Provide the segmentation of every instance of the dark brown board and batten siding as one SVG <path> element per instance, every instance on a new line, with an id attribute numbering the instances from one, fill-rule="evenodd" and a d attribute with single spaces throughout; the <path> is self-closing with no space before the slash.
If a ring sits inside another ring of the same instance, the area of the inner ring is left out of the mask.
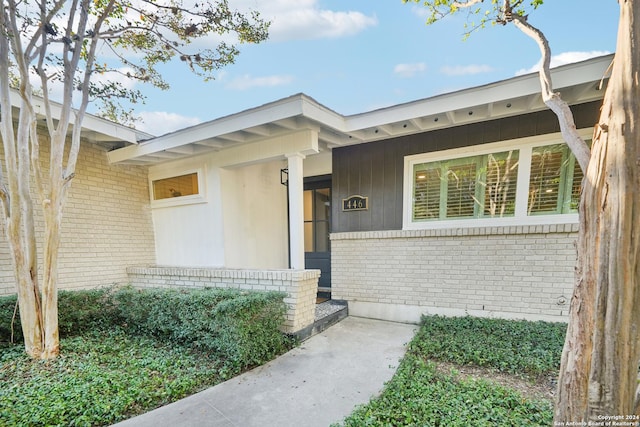
<path id="1" fill-rule="evenodd" d="M 477 123 L 374 142 L 333 149 L 332 202 L 332 232 L 395 230 L 402 229 L 403 169 L 405 156 L 501 141 L 559 132 L 558 121 L 551 111 L 543 111 L 507 118 Z M 572 106 L 577 128 L 587 128 L 594 126 L 597 120 L 601 101 Z M 369 210 L 342 212 L 342 200 L 353 195 L 361 195 L 369 198 Z"/>

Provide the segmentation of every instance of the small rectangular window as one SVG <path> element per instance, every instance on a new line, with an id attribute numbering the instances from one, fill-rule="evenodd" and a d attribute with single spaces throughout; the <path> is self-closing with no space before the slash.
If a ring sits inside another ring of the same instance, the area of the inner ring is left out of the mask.
<path id="1" fill-rule="evenodd" d="M 198 175 L 197 171 L 189 174 L 165 178 L 152 181 L 153 193 L 153 200 L 160 200 L 174 198 L 199 194 Z"/>
<path id="2" fill-rule="evenodd" d="M 515 212 L 515 204 L 518 163 L 518 150 L 496 153 L 451 160 L 416 164 L 413 171 L 414 188 L 413 199 L 413 221 L 513 216 Z"/>

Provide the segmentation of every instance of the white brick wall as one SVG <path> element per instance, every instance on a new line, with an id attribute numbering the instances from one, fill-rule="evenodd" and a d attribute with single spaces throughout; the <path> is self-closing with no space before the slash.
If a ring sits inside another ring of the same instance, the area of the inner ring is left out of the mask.
<path id="1" fill-rule="evenodd" d="M 283 292 L 287 294 L 284 300 L 288 307 L 284 327 L 285 331 L 291 333 L 299 331 L 310 325 L 314 322 L 317 287 L 320 270 L 254 270 L 202 268 L 156 267 L 130 267 L 127 271 L 129 275 L 130 283 L 135 287 L 174 288 L 184 287 L 191 288 L 205 288 L 203 287 L 241 289 L 259 291 L 274 291 Z"/>
<path id="2" fill-rule="evenodd" d="M 88 288 L 127 280 L 126 269 L 129 265 L 152 264 L 156 261 L 148 191 L 147 168 L 135 166 L 112 166 L 108 164 L 105 149 L 83 140 L 76 172 L 63 214 L 62 241 L 60 252 L 59 276 L 61 289 Z M 0 214 L 0 295 L 15 293 L 12 265 L 4 229 L 3 219 Z M 48 146 L 43 137 L 41 158 L 48 159 Z M 37 228 L 41 235 L 43 225 L 42 216 L 37 212 Z M 0 145 L 0 159 L 4 160 Z M 48 169 L 45 163 L 43 171 Z"/>
<path id="3" fill-rule="evenodd" d="M 350 307 L 374 307 L 379 314 L 391 307 L 401 311 L 405 307 L 412 312 L 487 315 L 565 320 L 569 305 L 558 305 L 558 299 L 563 296 L 569 301 L 572 292 L 576 254 L 574 245 L 578 224 L 557 225 L 402 231 L 332 233 L 332 298 L 350 301 Z"/>

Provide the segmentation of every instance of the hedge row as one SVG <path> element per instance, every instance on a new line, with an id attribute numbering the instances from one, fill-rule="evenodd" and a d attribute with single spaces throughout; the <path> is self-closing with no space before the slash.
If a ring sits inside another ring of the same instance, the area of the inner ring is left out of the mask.
<path id="1" fill-rule="evenodd" d="M 109 288 L 85 291 L 60 291 L 59 296 L 59 325 L 61 337 L 77 336 L 89 330 L 119 327 L 132 334 L 150 336 L 212 354 L 224 360 L 226 366 L 233 372 L 264 363 L 291 347 L 291 339 L 280 331 L 286 310 L 283 300 L 284 294 L 275 292 L 249 292 L 237 290 L 213 289 L 186 290 L 164 289 L 137 290 L 129 287 L 116 290 Z M 14 315 L 16 296 L 0 297 L 0 342 L 10 342 L 12 333 L 11 321 Z M 13 342 L 20 342 L 22 337 L 19 319 L 17 315 L 13 327 Z"/>
<path id="2" fill-rule="evenodd" d="M 238 370 L 264 363 L 287 349 L 291 340 L 280 331 L 286 310 L 286 306 L 283 301 L 285 294 L 276 292 L 253 292 L 223 289 L 207 289 L 186 291 L 166 290 L 138 290 L 131 288 L 125 288 L 114 294 L 116 305 L 119 310 L 119 315 L 130 332 L 145 335 L 150 335 L 161 339 L 188 345 L 198 350 L 214 353 L 226 360 L 229 367 Z"/>
<path id="3" fill-rule="evenodd" d="M 114 306 L 113 291 L 110 287 L 92 290 L 74 291 L 59 291 L 59 331 L 61 337 L 74 336 L 79 335 L 86 331 L 102 327 L 104 325 L 112 325 L 118 321 L 117 312 Z M 0 297 L 0 342 L 11 342 L 13 328 L 13 342 L 22 342 L 22 332 L 20 324 L 19 309 L 16 313 L 16 304 L 17 296 L 10 296 Z"/>

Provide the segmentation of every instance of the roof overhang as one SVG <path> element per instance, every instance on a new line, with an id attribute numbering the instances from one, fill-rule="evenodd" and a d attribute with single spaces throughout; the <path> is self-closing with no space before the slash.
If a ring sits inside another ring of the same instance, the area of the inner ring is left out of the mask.
<path id="1" fill-rule="evenodd" d="M 133 144 L 137 144 L 141 141 L 153 138 L 154 136 L 91 114 L 85 114 L 82 124 L 81 138 L 90 142 L 104 147 L 105 149 L 110 150 Z M 45 122 L 46 116 L 45 102 L 42 97 L 32 96 L 33 106 L 39 122 Z M 53 101 L 49 101 L 50 109 L 53 120 L 57 121 L 61 116 L 63 105 Z M 22 100 L 19 94 L 16 90 L 11 90 L 10 95 L 11 104 L 16 111 L 19 110 Z M 71 133 L 73 128 L 73 121 L 68 132 Z M 71 115 L 71 121 L 75 117 Z"/>
<path id="2" fill-rule="evenodd" d="M 540 94 L 540 83 L 538 73 L 532 73 L 485 85 L 349 116 L 340 115 L 303 94 L 298 94 L 258 107 L 109 152 L 109 162 L 149 165 L 222 150 L 307 129 L 318 131 L 319 151 L 331 150 L 332 148 L 381 140 L 476 122 L 486 121 L 538 111 L 546 109 Z M 613 55 L 608 55 L 552 69 L 552 76 L 556 89 L 569 104 L 579 104 L 602 99 L 604 95 L 603 86 Z"/>

